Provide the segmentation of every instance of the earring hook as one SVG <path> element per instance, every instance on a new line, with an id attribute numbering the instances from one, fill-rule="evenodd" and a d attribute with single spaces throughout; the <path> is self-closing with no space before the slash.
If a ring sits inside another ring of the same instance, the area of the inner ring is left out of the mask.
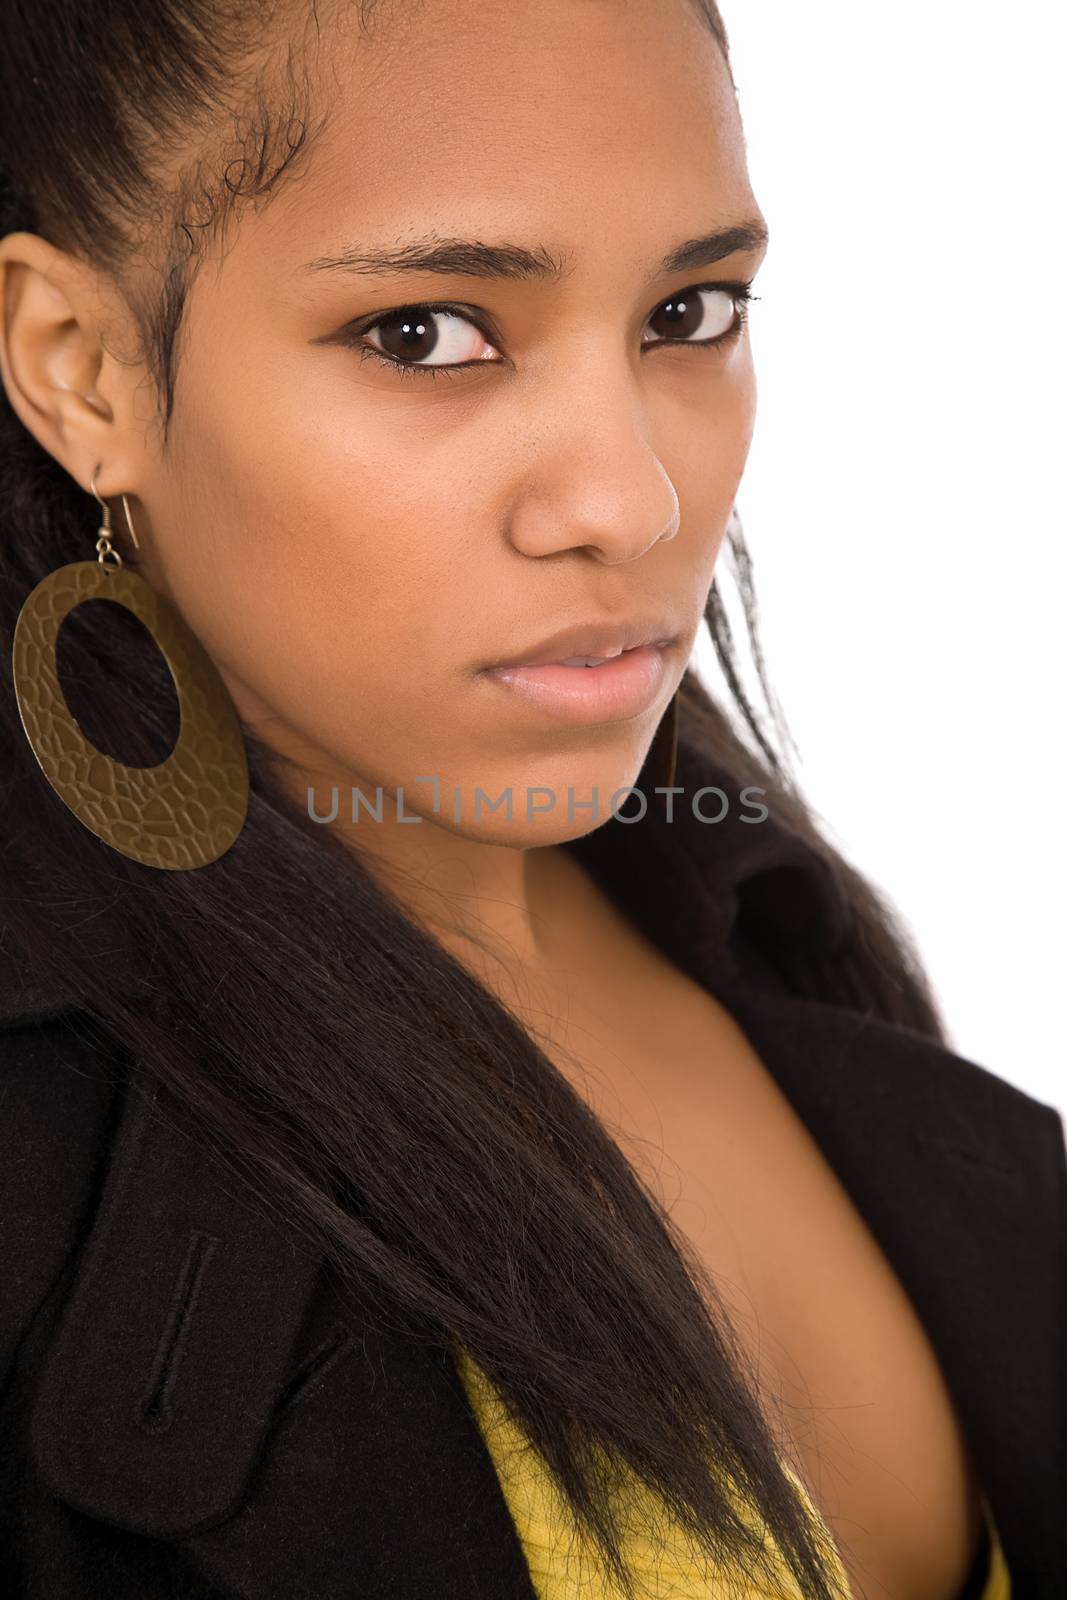
<path id="1" fill-rule="evenodd" d="M 121 497 L 123 506 L 124 514 L 128 530 L 135 549 L 139 549 L 139 542 L 133 524 L 127 496 L 124 493 Z"/>
<path id="2" fill-rule="evenodd" d="M 96 478 L 100 468 L 99 464 L 92 474 L 90 486 L 91 491 L 103 510 L 103 529 L 110 531 L 111 525 L 111 513 L 107 502 L 101 497 L 96 488 Z"/>
<path id="3" fill-rule="evenodd" d="M 96 489 L 96 478 L 102 464 L 98 464 L 91 477 L 90 489 L 102 508 L 103 518 L 100 530 L 101 540 L 97 543 L 102 561 L 106 555 L 114 556 L 117 565 L 121 565 L 121 554 L 111 546 L 112 527 L 110 507 Z M 139 550 L 139 542 L 133 523 L 127 495 L 123 493 L 121 497 L 126 524 L 134 547 Z"/>

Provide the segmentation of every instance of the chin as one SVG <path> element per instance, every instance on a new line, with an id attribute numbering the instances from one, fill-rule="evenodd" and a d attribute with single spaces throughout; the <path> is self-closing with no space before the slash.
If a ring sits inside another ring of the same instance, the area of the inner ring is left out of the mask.
<path id="1" fill-rule="evenodd" d="M 558 844 L 580 838 L 599 827 L 620 810 L 633 817 L 641 813 L 640 801 L 630 791 L 640 788 L 648 805 L 654 804 L 654 780 L 642 773 L 644 750 L 613 760 L 589 751 L 540 763 L 517 763 L 510 774 L 503 763 L 494 776 L 465 778 L 461 783 L 442 783 L 439 808 L 432 820 L 467 839 L 521 848 Z"/>

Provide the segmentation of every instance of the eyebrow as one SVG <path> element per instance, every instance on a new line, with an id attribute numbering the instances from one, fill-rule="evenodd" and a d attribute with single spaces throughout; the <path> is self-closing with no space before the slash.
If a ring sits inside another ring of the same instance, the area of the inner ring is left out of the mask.
<path id="1" fill-rule="evenodd" d="M 304 270 L 316 272 L 338 271 L 363 275 L 404 272 L 557 283 L 567 275 L 567 262 L 542 246 L 532 248 L 505 242 L 491 244 L 475 240 L 429 237 L 392 248 L 361 249 L 353 247 L 335 256 L 321 256 L 307 263 Z M 762 219 L 746 219 L 685 241 L 662 258 L 655 275 L 663 275 L 710 266 L 735 253 L 756 250 L 768 242 L 768 227 Z"/>

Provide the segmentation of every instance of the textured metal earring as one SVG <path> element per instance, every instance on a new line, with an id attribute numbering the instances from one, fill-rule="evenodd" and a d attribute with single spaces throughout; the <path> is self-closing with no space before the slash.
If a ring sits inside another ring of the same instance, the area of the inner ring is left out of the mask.
<path id="1" fill-rule="evenodd" d="M 651 743 L 646 758 L 646 766 L 653 779 L 653 787 L 671 788 L 675 783 L 677 760 L 678 724 L 678 690 L 669 702 Z"/>
<path id="2" fill-rule="evenodd" d="M 137 573 L 124 568 L 120 552 L 113 546 L 110 509 L 97 492 L 94 472 L 90 489 L 104 510 L 96 543 L 98 558 L 59 567 L 40 582 L 23 602 L 14 631 L 13 678 L 23 729 L 47 781 L 69 809 L 91 831 L 119 853 L 146 865 L 162 869 L 192 869 L 217 860 L 237 839 L 247 815 L 249 784 L 247 757 L 237 712 L 214 663 L 178 612 Z M 161 764 L 148 767 L 127 766 L 92 746 L 75 721 L 60 685 L 56 652 L 58 635 L 65 618 L 84 600 L 106 598 L 130 610 L 150 633 L 171 671 L 180 711 L 180 730 L 173 750 Z M 133 545 L 139 547 L 125 495 L 124 510 Z"/>

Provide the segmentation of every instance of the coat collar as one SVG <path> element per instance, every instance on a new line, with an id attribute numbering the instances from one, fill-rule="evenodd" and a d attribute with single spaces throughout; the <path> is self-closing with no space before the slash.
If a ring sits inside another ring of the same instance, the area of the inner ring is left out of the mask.
<path id="1" fill-rule="evenodd" d="M 528 1572 L 489 1457 L 444 1348 L 393 1329 L 386 1308 L 337 1301 L 320 1263 L 257 1205 L 160 1088 L 128 1087 L 103 1190 L 60 1320 L 44 1352 L 31 1423 L 32 1447 L 43 1482 L 65 1502 L 108 1523 L 174 1543 L 186 1561 L 234 1596 L 268 1600 L 305 1592 L 330 1600 L 352 1593 L 404 1594 L 406 1600 L 467 1600 L 474 1560 L 485 1592 L 533 1599 Z M 952 1387 L 1018 1590 L 1034 1600 L 1058 1597 L 1067 1574 L 1057 1494 L 1065 1460 L 1063 1420 L 1047 1402 L 1063 1382 L 1064 1178 L 1062 1135 L 1057 1114 L 929 1038 L 846 1009 L 797 998 L 772 983 L 753 983 L 734 962 L 731 943 L 746 896 L 758 894 L 764 926 L 837 946 L 848 930 L 848 905 L 834 870 L 780 822 L 703 824 L 682 806 L 612 891 L 633 905 L 644 897 L 656 941 L 729 1006 L 866 1219 L 914 1302 Z M 28 977 L 0 949 L 0 1013 L 9 1026 L 78 1009 L 81 997 L 61 983 Z M 715 781 L 715 771 L 683 741 L 678 782 Z M 602 865 L 594 832 L 587 860 Z"/>
<path id="2" fill-rule="evenodd" d="M 641 818 L 641 848 L 627 849 L 624 834 L 638 824 L 619 814 L 568 846 L 625 908 L 683 959 L 694 948 L 703 948 L 706 963 L 734 968 L 731 944 L 742 920 L 757 910 L 767 942 L 807 941 L 835 950 L 847 933 L 852 915 L 841 874 L 831 857 L 785 820 L 768 812 L 762 787 L 748 785 L 709 755 L 684 727 L 679 730 L 674 800 L 653 793 Z M 620 811 L 629 814 L 637 808 L 623 804 Z"/>

